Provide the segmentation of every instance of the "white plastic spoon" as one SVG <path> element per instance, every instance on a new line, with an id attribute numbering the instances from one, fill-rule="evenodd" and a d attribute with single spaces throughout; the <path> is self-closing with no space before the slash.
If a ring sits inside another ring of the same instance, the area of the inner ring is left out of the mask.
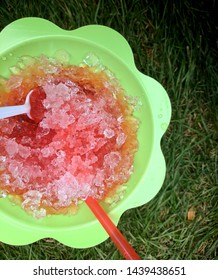
<path id="1" fill-rule="evenodd" d="M 32 90 L 27 94 L 25 102 L 23 105 L 9 106 L 4 107 L 0 107 L 0 119 L 2 119 L 14 116 L 23 114 L 27 114 L 30 119 L 32 119 L 31 115 L 30 114 L 31 107 L 30 102 L 30 95 L 32 94 L 33 90 Z"/>
<path id="2" fill-rule="evenodd" d="M 25 102 L 23 105 L 0 107 L 0 119 L 2 119 L 19 115 L 24 114 L 25 114 L 31 119 L 38 123 L 39 122 L 41 121 L 44 116 L 45 110 L 44 106 L 43 105 L 43 101 L 46 97 L 46 95 L 42 87 L 41 88 L 40 86 L 33 89 L 27 94 Z"/>

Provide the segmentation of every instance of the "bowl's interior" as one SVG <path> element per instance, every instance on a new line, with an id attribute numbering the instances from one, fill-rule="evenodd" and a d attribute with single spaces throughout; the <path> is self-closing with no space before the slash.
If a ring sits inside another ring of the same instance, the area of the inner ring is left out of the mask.
<path id="1" fill-rule="evenodd" d="M 139 147 L 138 151 L 135 156 L 134 167 L 134 173 L 127 184 L 127 191 L 123 199 L 112 209 L 105 206 L 107 212 L 111 211 L 115 212 L 119 205 L 131 202 L 131 193 L 139 186 L 139 182 L 145 172 L 150 160 L 152 154 L 154 138 L 154 132 L 152 112 L 150 106 L 145 90 L 137 74 L 137 70 L 129 68 L 127 64 L 111 51 L 93 42 L 80 38 L 73 38 L 70 36 L 51 36 L 27 40 L 13 47 L 2 53 L 0 59 L 1 63 L 0 72 L 0 76 L 7 77 L 11 76 L 9 68 L 16 65 L 19 57 L 26 55 L 37 56 L 44 54 L 49 57 L 53 57 L 57 50 L 66 50 L 70 55 L 70 63 L 78 66 L 87 54 L 91 52 L 97 55 L 100 59 L 103 65 L 107 66 L 116 76 L 125 90 L 127 95 L 139 97 L 142 104 L 141 108 L 133 114 L 140 119 L 140 125 L 138 133 Z M 55 215 L 38 220 L 27 214 L 21 207 L 13 205 L 6 199 L 1 199 L 0 207 L 2 215 L 7 219 L 12 220 L 16 223 L 20 223 L 25 224 L 33 228 L 39 228 L 55 230 L 66 228 L 78 228 L 93 222 L 95 218 L 85 204 L 81 205 L 77 214 L 73 217 L 66 215 Z M 141 196 L 146 196 L 146 189 L 150 186 L 146 186 Z"/>

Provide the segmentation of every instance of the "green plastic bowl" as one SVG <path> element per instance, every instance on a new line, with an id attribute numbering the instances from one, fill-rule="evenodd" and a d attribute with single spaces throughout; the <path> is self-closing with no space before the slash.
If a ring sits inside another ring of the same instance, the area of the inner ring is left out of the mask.
<path id="1" fill-rule="evenodd" d="M 3 29 L 0 35 L 0 76 L 9 77 L 10 73 L 9 68 L 15 65 L 20 57 L 25 55 L 38 56 L 42 54 L 51 57 L 59 50 L 65 50 L 71 55 L 70 63 L 78 65 L 88 53 L 92 52 L 99 57 L 103 65 L 107 66 L 117 77 L 128 95 L 139 97 L 142 102 L 141 109 L 134 114 L 140 121 L 140 127 L 138 132 L 139 148 L 135 156 L 134 167 L 134 172 L 127 185 L 127 191 L 123 199 L 112 208 L 103 205 L 108 214 L 116 225 L 122 214 L 128 209 L 140 206 L 151 200 L 158 192 L 162 185 L 166 170 L 165 161 L 160 146 L 160 141 L 170 122 L 171 110 L 170 102 L 167 94 L 163 87 L 154 79 L 139 72 L 134 63 L 133 53 L 128 43 L 119 33 L 108 27 L 97 25 L 89 25 L 70 31 L 64 30 L 44 19 L 38 18 L 23 18 L 13 22 Z M 85 248 L 97 245 L 107 239 L 108 235 L 85 204 L 82 204 L 76 216 L 66 215 L 54 215 L 38 220 L 27 214 L 20 206 L 14 205 L 6 198 L 1 198 L 0 203 L 0 240 L 5 243 L 16 245 L 22 245 L 31 243 L 43 238 L 53 238 L 66 245 L 77 248 Z"/>

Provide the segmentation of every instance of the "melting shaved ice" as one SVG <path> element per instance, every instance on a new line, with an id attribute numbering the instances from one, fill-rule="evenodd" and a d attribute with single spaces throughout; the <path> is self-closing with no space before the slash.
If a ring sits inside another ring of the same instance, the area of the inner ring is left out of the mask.
<path id="1" fill-rule="evenodd" d="M 0 120 L 0 197 L 8 196 L 18 201 L 27 212 L 38 218 L 55 213 L 75 212 L 81 200 L 85 200 L 89 195 L 98 200 L 109 201 L 108 197 L 120 186 L 127 182 L 133 171 L 134 156 L 137 149 L 137 137 L 138 121 L 132 116 L 133 107 L 125 98 L 124 91 L 113 74 L 99 63 L 99 59 L 87 57 L 82 66 L 69 65 L 65 62 L 41 56 L 36 58 L 23 57 L 24 66 L 16 75 L 12 75 L 8 80 L 1 80 L 0 106 L 23 104 L 27 93 L 33 89 L 38 91 L 38 101 L 35 94 L 31 102 L 32 106 L 31 111 L 34 120 L 30 119 L 25 115 Z M 67 59 L 67 55 L 61 53 L 61 57 Z M 95 61 L 92 65 L 89 61 Z"/>

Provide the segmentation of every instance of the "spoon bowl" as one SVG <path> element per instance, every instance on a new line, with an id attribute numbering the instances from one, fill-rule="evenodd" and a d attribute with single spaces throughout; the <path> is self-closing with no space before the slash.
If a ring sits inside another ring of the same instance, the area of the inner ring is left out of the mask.
<path id="1" fill-rule="evenodd" d="M 45 93 L 41 86 L 33 89 L 27 94 L 25 101 L 26 102 L 22 105 L 10 106 L 0 107 L 0 119 L 2 119 L 19 115 L 26 114 L 30 119 L 35 121 L 36 122 L 40 122 L 44 115 L 44 109 L 42 105 L 42 102 L 45 98 Z"/>
<path id="2" fill-rule="evenodd" d="M 0 119 L 2 119 L 19 115 L 23 114 L 27 114 L 27 115 L 31 120 L 32 118 L 30 114 L 31 108 L 30 101 L 30 97 L 33 91 L 32 89 L 27 95 L 26 98 L 25 103 L 22 105 L 10 106 L 0 107 Z"/>

